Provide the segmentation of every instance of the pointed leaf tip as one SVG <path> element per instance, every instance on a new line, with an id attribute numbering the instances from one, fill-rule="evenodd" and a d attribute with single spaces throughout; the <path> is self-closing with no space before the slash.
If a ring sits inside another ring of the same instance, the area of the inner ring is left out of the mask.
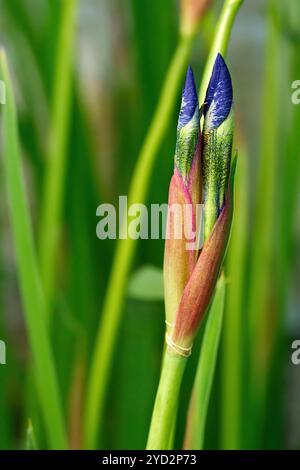
<path id="1" fill-rule="evenodd" d="M 198 99 L 194 76 L 192 69 L 189 65 L 188 67 L 185 83 L 182 94 L 182 99 L 180 113 L 179 115 L 178 128 L 179 129 L 186 125 L 193 117 L 196 109 L 198 108 Z"/>
<path id="2" fill-rule="evenodd" d="M 207 123 L 208 127 L 213 128 L 219 127 L 229 114 L 232 106 L 233 93 L 230 73 L 224 59 L 220 53 L 217 54 L 212 73 L 206 94 L 205 103 L 205 116 L 207 116 Z"/>

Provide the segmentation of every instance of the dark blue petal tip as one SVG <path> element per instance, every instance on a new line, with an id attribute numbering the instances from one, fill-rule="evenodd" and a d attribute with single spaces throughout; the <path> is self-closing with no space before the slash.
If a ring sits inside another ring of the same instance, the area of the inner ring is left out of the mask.
<path id="1" fill-rule="evenodd" d="M 231 109 L 232 105 L 233 94 L 231 78 L 228 68 L 221 54 L 218 52 L 214 65 L 212 73 L 206 94 L 204 110 L 204 114 L 206 115 L 210 109 L 210 108 L 213 103 L 213 109 L 211 119 L 211 127 L 216 128 L 226 119 Z"/>
<path id="2" fill-rule="evenodd" d="M 198 99 L 196 87 L 194 79 L 194 75 L 191 67 L 189 66 L 187 71 L 185 83 L 182 95 L 182 99 L 180 112 L 179 116 L 178 127 L 179 129 L 186 125 L 193 117 L 196 109 L 198 108 Z"/>

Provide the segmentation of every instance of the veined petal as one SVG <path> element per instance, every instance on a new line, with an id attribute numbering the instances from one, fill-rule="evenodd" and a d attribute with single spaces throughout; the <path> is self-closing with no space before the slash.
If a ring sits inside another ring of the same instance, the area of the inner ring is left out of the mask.
<path id="1" fill-rule="evenodd" d="M 204 109 L 204 120 L 202 142 L 202 161 L 204 204 L 204 231 L 205 239 L 208 239 L 212 229 L 217 219 L 224 204 L 231 159 L 233 134 L 232 86 L 229 72 L 222 56 L 218 54 L 214 66 L 210 82 L 208 87 Z"/>
<path id="2" fill-rule="evenodd" d="M 182 99 L 180 113 L 179 112 L 178 129 L 183 127 L 190 122 L 194 115 L 196 110 L 198 109 L 198 100 L 196 87 L 192 67 L 188 66 L 185 83 L 182 94 Z"/>
<path id="3" fill-rule="evenodd" d="M 206 129 L 214 129 L 220 126 L 222 123 L 228 116 L 232 107 L 233 95 L 231 77 L 228 68 L 221 54 L 218 54 L 214 64 L 212 73 L 206 94 L 204 110 L 205 124 Z"/>
<path id="4" fill-rule="evenodd" d="M 189 179 L 189 174 L 192 166 L 199 135 L 199 111 L 198 98 L 193 73 L 191 67 L 189 66 L 186 77 L 185 85 L 183 90 L 181 106 L 178 123 L 177 132 L 177 138 L 175 156 L 175 164 L 186 185 Z"/>

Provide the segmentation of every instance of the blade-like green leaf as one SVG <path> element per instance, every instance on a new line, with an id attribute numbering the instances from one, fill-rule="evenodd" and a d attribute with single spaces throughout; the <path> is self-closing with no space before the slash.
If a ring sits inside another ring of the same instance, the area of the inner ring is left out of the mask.
<path id="1" fill-rule="evenodd" d="M 239 141 L 239 161 L 236 172 L 235 181 L 235 215 L 233 221 L 230 241 L 226 258 L 226 271 L 229 281 L 227 286 L 224 319 L 224 325 L 222 335 L 222 392 L 221 447 L 225 449 L 237 449 L 241 448 L 242 392 L 242 371 L 244 366 L 242 353 L 243 337 L 243 318 L 245 279 L 245 271 L 248 239 L 249 235 L 248 224 L 248 201 L 247 195 L 248 153 Z"/>
<path id="2" fill-rule="evenodd" d="M 65 179 L 65 171 L 67 155 L 67 146 L 70 121 L 73 57 L 73 43 L 75 28 L 76 0 L 65 0 L 62 4 L 62 13 L 60 33 L 57 48 L 56 65 L 55 69 L 51 127 L 50 136 L 48 161 L 46 170 L 41 219 L 39 238 L 39 254 L 41 270 L 41 274 L 46 300 L 51 299 L 55 273 L 55 255 L 60 229 L 60 221 L 62 209 L 63 197 L 63 191 Z"/>
<path id="3" fill-rule="evenodd" d="M 46 307 L 39 275 L 25 188 L 24 180 L 21 167 L 16 110 L 6 58 L 2 50 L 0 58 L 0 75 L 5 84 L 6 94 L 6 103 L 3 107 L 3 131 L 4 153 L 3 161 L 9 202 L 13 236 L 16 254 L 16 260 L 25 318 L 34 364 L 34 376 L 36 381 L 40 403 L 48 436 L 50 447 L 59 449 L 67 447 L 61 405 L 51 349 L 46 327 Z"/>
<path id="4" fill-rule="evenodd" d="M 248 412 L 246 434 L 247 446 L 252 449 L 259 448 L 264 434 L 264 427 L 268 381 L 270 377 L 270 362 L 272 358 L 276 330 L 278 323 L 278 299 L 279 289 L 273 286 L 280 286 L 281 279 L 277 279 L 277 267 L 278 259 L 275 254 L 277 249 L 279 212 L 277 206 L 279 202 L 278 173 L 280 158 L 279 149 L 281 120 L 280 116 L 281 102 L 280 79 L 279 75 L 280 67 L 280 50 L 281 36 L 273 18 L 273 1 L 268 1 L 268 17 L 264 67 L 264 77 L 262 109 L 261 154 L 257 171 L 257 185 L 255 191 L 255 204 L 253 226 L 253 234 L 251 238 L 251 261 L 249 281 L 248 308 L 247 317 L 249 321 L 249 356 L 250 366 L 248 374 L 249 379 L 248 392 Z M 282 187 L 282 173 L 280 179 L 280 191 Z"/>

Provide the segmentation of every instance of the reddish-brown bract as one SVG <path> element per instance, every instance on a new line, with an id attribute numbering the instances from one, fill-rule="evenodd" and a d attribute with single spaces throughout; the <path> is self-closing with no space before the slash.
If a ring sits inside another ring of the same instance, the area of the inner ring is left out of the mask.
<path id="1" fill-rule="evenodd" d="M 196 207 L 201 201 L 200 136 L 199 140 L 187 183 L 185 185 L 184 181 L 176 167 L 170 183 L 169 189 L 167 231 L 165 245 L 164 268 L 165 302 L 167 323 L 171 323 L 180 303 L 181 296 L 196 263 L 198 254 L 197 250 L 187 250 L 187 244 L 195 241 L 194 234 L 196 230 Z M 176 220 L 176 216 L 174 212 L 178 206 L 182 216 L 181 221 Z M 184 216 L 184 211 L 189 209 L 189 222 Z M 179 237 L 175 238 L 179 229 Z"/>
<path id="2" fill-rule="evenodd" d="M 205 243 L 200 253 L 199 257 L 187 284 L 183 292 L 178 310 L 175 319 L 172 335 L 172 341 L 181 347 L 188 347 L 192 346 L 193 340 L 203 317 L 211 300 L 228 241 L 231 226 L 233 201 L 232 200 L 232 191 L 230 187 L 227 192 L 226 202 L 213 229 L 210 237 Z"/>

